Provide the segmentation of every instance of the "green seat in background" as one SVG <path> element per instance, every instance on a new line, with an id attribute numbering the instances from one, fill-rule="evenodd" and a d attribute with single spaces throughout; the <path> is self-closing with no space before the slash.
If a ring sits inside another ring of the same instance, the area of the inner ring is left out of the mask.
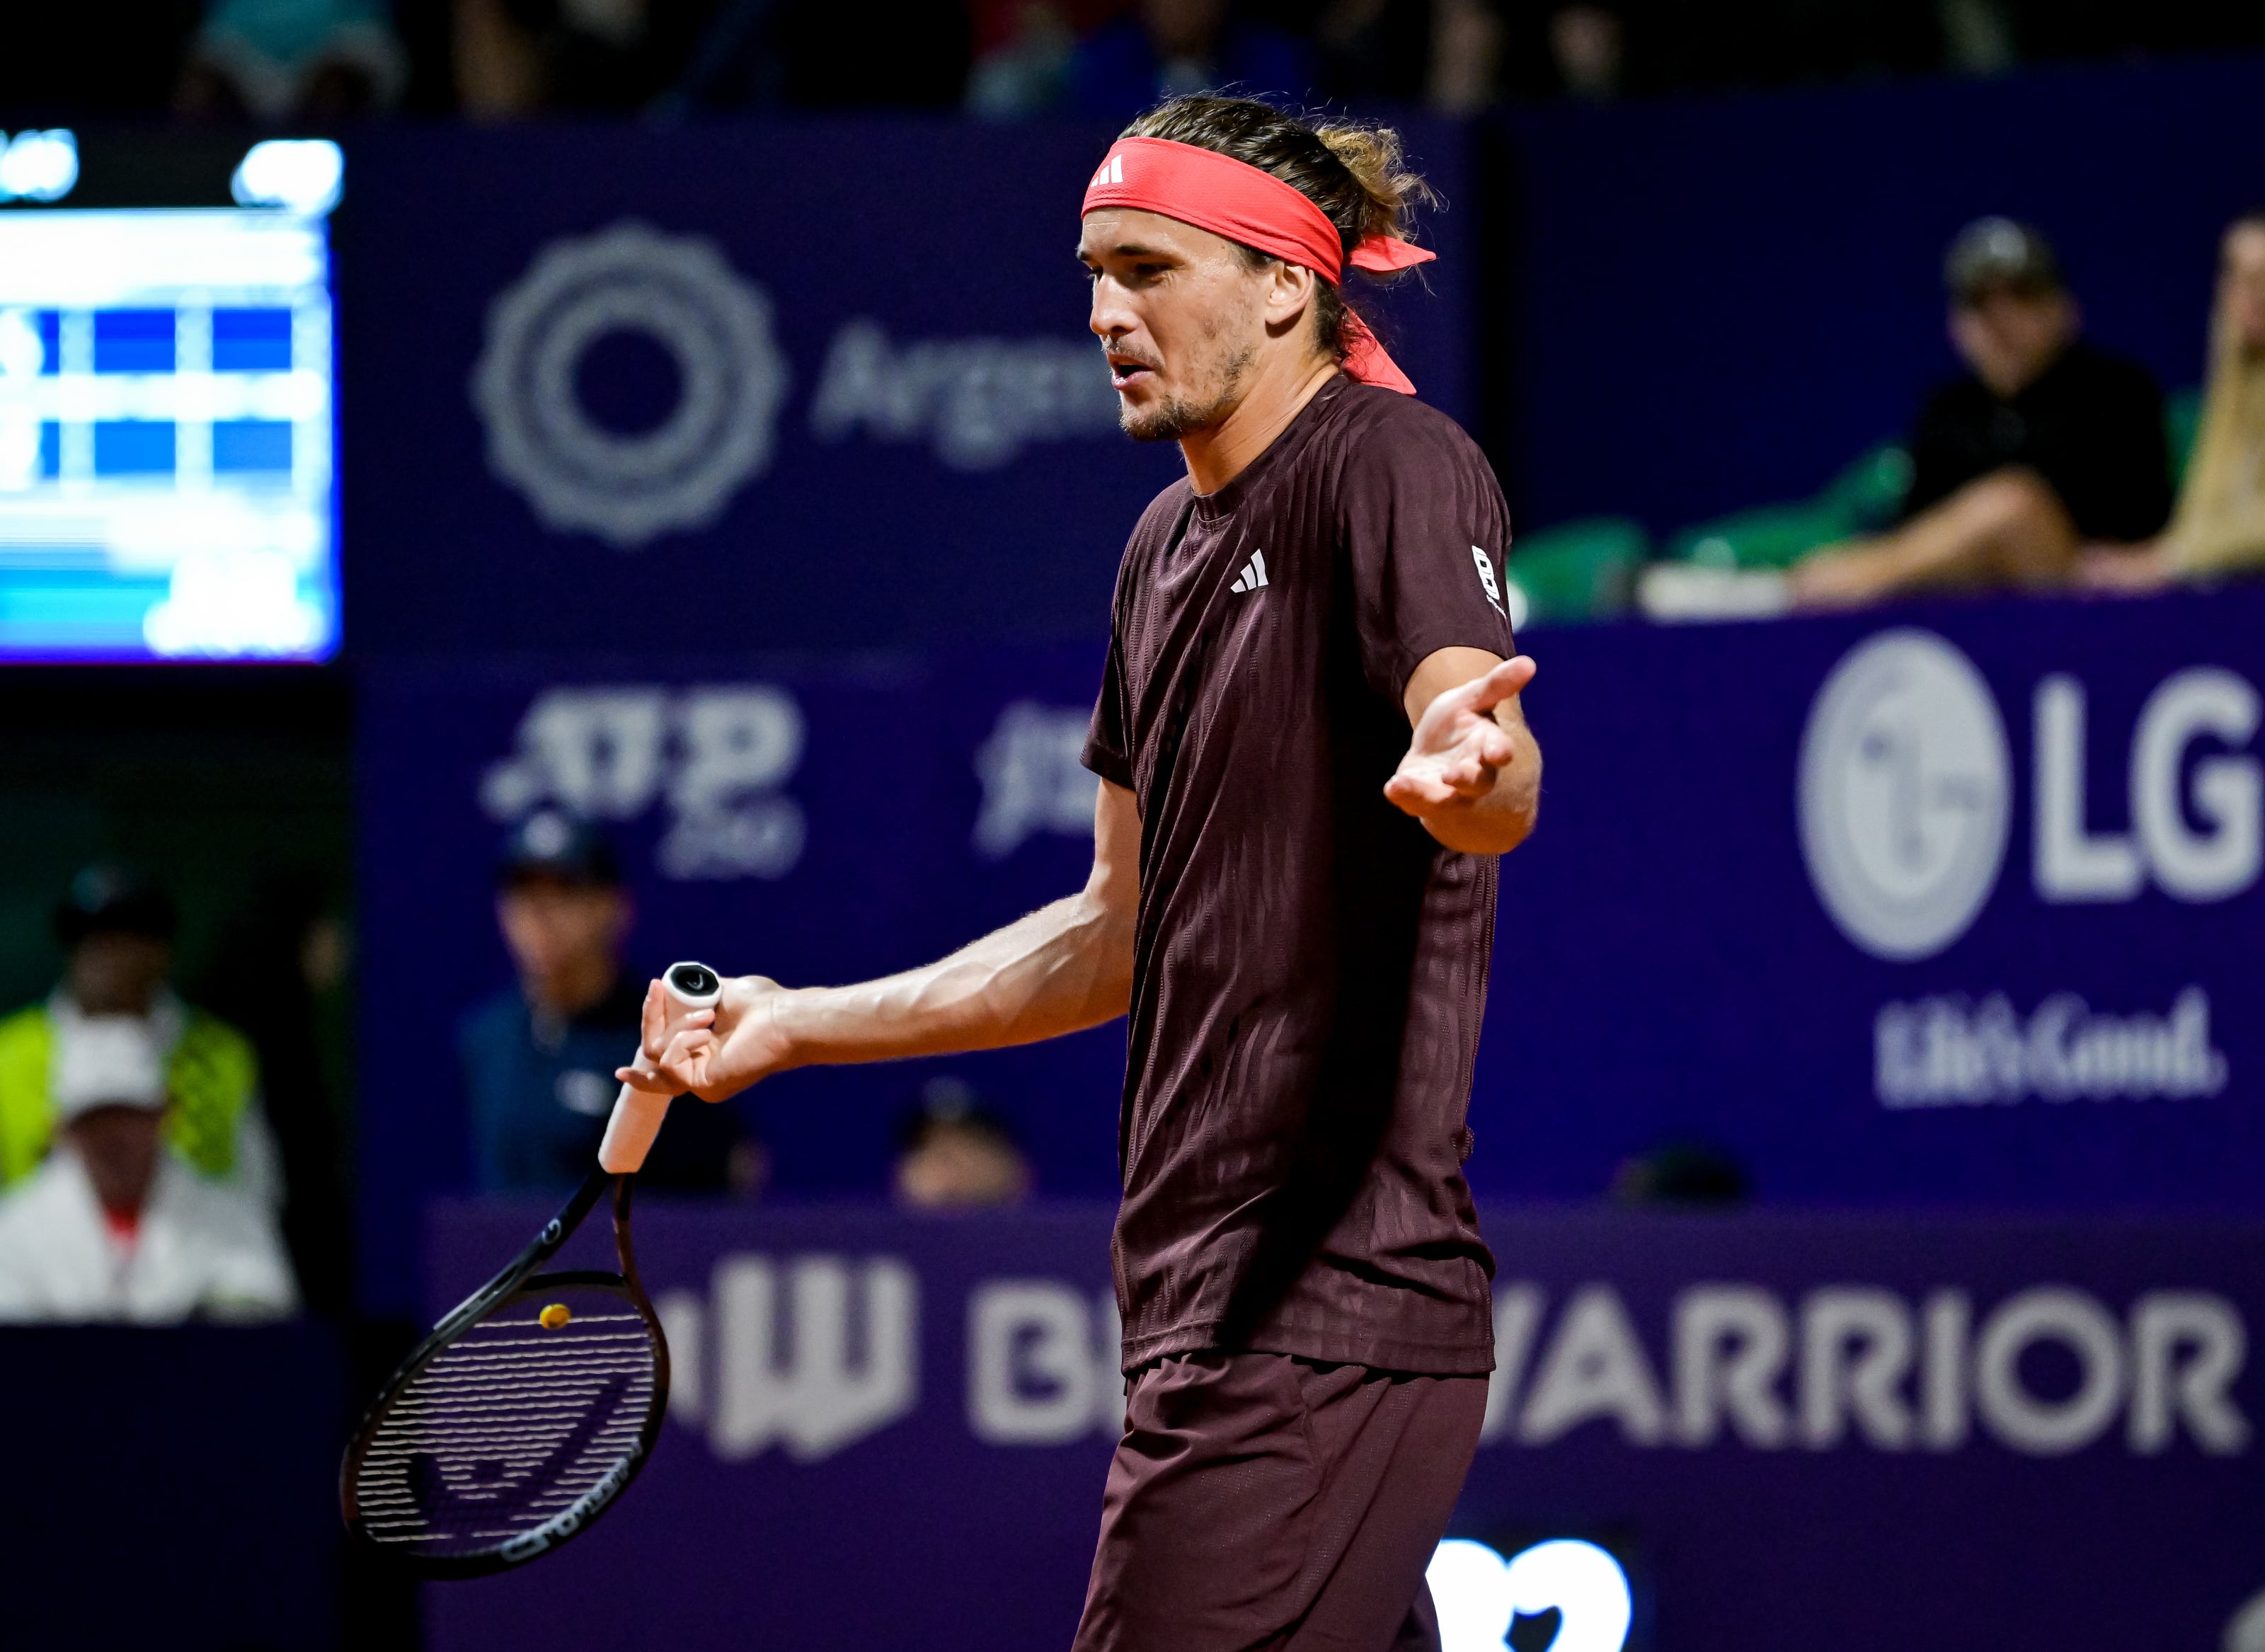
<path id="1" fill-rule="evenodd" d="M 2165 399 L 2165 429 L 2174 492 L 2181 488 L 2198 436 L 2203 396 L 2201 388 L 2190 387 L 2169 394 Z"/>
<path id="2" fill-rule="evenodd" d="M 1863 454 L 1817 494 L 1807 499 L 1746 509 L 1684 529 L 1669 541 L 1666 558 L 1727 569 L 1786 569 L 1813 549 L 1839 541 L 1884 530 L 1898 520 L 1912 476 L 1909 454 L 1898 444 L 1883 442 Z M 2196 437 L 2201 411 L 2201 391 L 2189 388 L 2167 396 L 2164 406 L 2165 436 L 2174 489 L 2182 479 Z"/>
<path id="3" fill-rule="evenodd" d="M 1507 578 L 1525 599 L 1525 624 L 1568 622 L 1611 617 L 1629 607 L 1634 574 L 1650 556 L 1650 537 L 1642 526 L 1630 518 L 1602 517 L 1578 520 L 1516 537 L 1506 566 Z"/>
<path id="4" fill-rule="evenodd" d="M 1670 540 L 1667 558 L 1728 569 L 1785 569 L 1817 547 L 1883 529 L 1896 520 L 1911 483 L 1912 462 L 1901 446 L 1885 442 L 1866 452 L 1813 497 L 1804 500 L 1750 508 L 1684 529 Z"/>

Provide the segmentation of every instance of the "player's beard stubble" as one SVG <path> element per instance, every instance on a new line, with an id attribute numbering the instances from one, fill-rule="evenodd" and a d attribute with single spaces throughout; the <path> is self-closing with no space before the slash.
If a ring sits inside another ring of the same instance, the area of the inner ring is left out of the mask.
<path id="1" fill-rule="evenodd" d="M 1247 344 L 1220 360 L 1208 375 L 1208 393 L 1197 399 L 1183 394 L 1169 394 L 1149 409 L 1136 411 L 1132 402 L 1120 397 L 1120 428 L 1134 440 L 1144 441 L 1175 441 L 1191 432 L 1209 428 L 1223 420 L 1242 398 L 1243 380 L 1256 353 Z"/>

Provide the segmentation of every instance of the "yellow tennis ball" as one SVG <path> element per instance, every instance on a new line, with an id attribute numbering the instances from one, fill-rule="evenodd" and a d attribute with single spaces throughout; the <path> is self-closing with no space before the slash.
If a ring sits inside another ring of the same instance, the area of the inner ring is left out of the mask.
<path id="1" fill-rule="evenodd" d="M 572 1318 L 571 1310 L 564 1304 L 554 1303 L 544 1307 L 538 1315 L 539 1322 L 544 1328 L 556 1329 L 566 1325 Z"/>

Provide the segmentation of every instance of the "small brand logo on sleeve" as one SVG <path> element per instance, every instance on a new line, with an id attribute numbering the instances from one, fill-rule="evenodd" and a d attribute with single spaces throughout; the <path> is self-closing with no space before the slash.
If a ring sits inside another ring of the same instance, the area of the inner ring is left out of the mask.
<path id="1" fill-rule="evenodd" d="M 1488 600 L 1499 612 L 1503 611 L 1500 589 L 1493 564 L 1488 554 L 1480 547 L 1473 544 L 1471 550 L 1478 574 Z"/>
<path id="2" fill-rule="evenodd" d="M 1256 552 L 1230 586 L 1230 591 L 1239 593 L 1249 593 L 1269 584 L 1263 549 Z"/>

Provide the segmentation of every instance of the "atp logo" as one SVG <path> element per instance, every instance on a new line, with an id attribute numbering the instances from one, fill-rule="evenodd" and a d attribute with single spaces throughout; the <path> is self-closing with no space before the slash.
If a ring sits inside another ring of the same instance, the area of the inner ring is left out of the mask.
<path id="1" fill-rule="evenodd" d="M 660 804 L 670 822 L 656 850 L 658 870 L 674 882 L 783 877 L 796 867 L 805 846 L 806 823 L 800 804 L 783 790 L 798 768 L 805 744 L 805 721 L 798 703 L 788 691 L 768 684 L 708 685 L 679 690 L 653 683 L 555 686 L 538 693 L 520 721 L 511 754 L 485 769 L 478 789 L 482 808 L 493 819 L 515 822 L 553 803 L 587 819 L 626 822 Z"/>
<path id="2" fill-rule="evenodd" d="M 715 521 L 740 487 L 768 468 L 790 374 L 774 335 L 769 300 L 703 237 L 669 237 L 631 221 L 587 237 L 558 239 L 545 246 L 521 280 L 498 295 L 489 310 L 486 345 L 471 376 L 471 397 L 487 427 L 489 463 L 498 477 L 521 491 L 548 527 L 590 532 L 623 549 L 636 549 L 667 531 L 702 528 Z M 575 381 L 590 350 L 606 336 L 638 334 L 658 344 L 673 360 L 681 389 L 675 404 L 655 428 L 629 434 L 606 428 L 582 403 Z"/>

